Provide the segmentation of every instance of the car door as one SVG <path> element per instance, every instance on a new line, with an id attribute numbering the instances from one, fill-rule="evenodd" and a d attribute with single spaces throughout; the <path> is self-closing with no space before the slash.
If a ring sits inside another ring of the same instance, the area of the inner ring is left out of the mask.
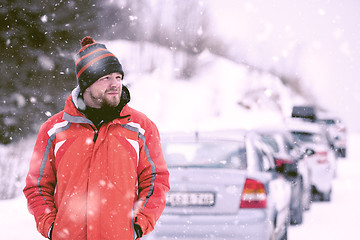
<path id="1" fill-rule="evenodd" d="M 269 172 L 270 178 L 268 186 L 269 186 L 269 198 L 271 200 L 276 212 L 276 219 L 277 223 L 283 226 L 287 224 L 289 213 L 290 204 L 291 196 L 291 186 L 289 182 L 280 174 L 275 171 L 275 160 L 269 148 L 264 144 L 257 144 L 257 148 L 261 153 L 261 167 L 263 172 Z"/>

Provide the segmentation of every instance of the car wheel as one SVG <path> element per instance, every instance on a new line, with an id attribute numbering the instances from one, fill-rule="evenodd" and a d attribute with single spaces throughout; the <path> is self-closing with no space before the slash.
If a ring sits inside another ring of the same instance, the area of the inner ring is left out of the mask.
<path id="1" fill-rule="evenodd" d="M 340 158 L 346 158 L 346 148 L 336 148 L 336 156 Z"/>
<path id="2" fill-rule="evenodd" d="M 296 208 L 295 213 L 292 217 L 291 220 L 291 224 L 293 225 L 297 225 L 302 223 L 303 221 L 303 214 L 304 210 L 303 205 L 303 197 L 301 196 L 298 200 L 298 204 Z M 303 188 L 302 184 L 301 184 L 299 189 L 300 193 L 303 193 Z"/>
<path id="3" fill-rule="evenodd" d="M 311 206 L 312 198 L 311 194 L 311 190 L 309 189 L 305 192 L 304 193 L 304 199 L 303 197 L 304 203 L 304 210 L 306 211 L 310 210 Z"/>
<path id="4" fill-rule="evenodd" d="M 330 202 L 331 200 L 331 190 L 327 193 L 322 193 L 321 196 L 321 200 L 326 202 Z"/>
<path id="5" fill-rule="evenodd" d="M 310 210 L 312 201 L 312 195 L 311 186 L 308 186 L 306 191 L 304 195 L 304 208 L 306 211 Z M 311 175 L 309 171 L 309 180 L 311 183 Z"/>
<path id="6" fill-rule="evenodd" d="M 345 158 L 346 156 L 346 148 L 344 148 L 340 150 L 340 157 Z"/>
<path id="7" fill-rule="evenodd" d="M 286 223 L 285 230 L 285 231 L 282 237 L 281 236 L 281 240 L 287 240 L 288 239 L 287 235 L 288 237 L 288 226 Z"/>

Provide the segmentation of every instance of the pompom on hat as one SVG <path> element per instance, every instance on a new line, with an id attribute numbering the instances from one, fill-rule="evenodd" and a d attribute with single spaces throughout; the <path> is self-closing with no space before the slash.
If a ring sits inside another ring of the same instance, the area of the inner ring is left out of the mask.
<path id="1" fill-rule="evenodd" d="M 124 73 L 121 65 L 118 59 L 114 54 L 107 50 L 104 44 L 98 43 L 91 37 L 87 36 L 81 40 L 81 47 L 80 51 L 76 54 L 75 63 L 76 75 L 78 84 L 82 93 L 90 86 L 100 78 L 104 76 L 116 72 L 120 72 L 124 78 Z"/>

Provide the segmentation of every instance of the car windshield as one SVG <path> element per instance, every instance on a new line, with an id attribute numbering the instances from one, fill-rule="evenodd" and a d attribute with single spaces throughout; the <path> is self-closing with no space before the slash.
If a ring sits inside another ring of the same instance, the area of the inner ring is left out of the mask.
<path id="1" fill-rule="evenodd" d="M 300 142 L 313 143 L 322 143 L 326 142 L 326 141 L 325 137 L 320 134 L 315 133 L 303 132 L 299 132 L 293 131 L 292 133 L 295 139 L 295 141 L 296 143 L 298 139 Z"/>
<path id="2" fill-rule="evenodd" d="M 173 142 L 163 143 L 162 147 L 165 159 L 169 168 L 180 167 L 193 168 L 220 168 L 243 169 L 247 168 L 246 154 L 245 147 L 241 147 L 238 142 L 226 141 L 205 141 L 200 142 Z"/>

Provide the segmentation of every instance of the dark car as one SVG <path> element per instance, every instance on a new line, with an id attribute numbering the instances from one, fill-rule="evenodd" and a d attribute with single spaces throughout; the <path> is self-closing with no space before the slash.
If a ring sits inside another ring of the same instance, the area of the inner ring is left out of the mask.
<path id="1" fill-rule="evenodd" d="M 295 145 L 291 133 L 285 129 L 268 129 L 259 131 L 260 134 L 265 142 L 270 145 L 273 150 L 278 172 L 280 172 L 291 184 L 291 202 L 290 211 L 291 209 L 290 223 L 294 225 L 303 223 L 303 211 L 310 209 L 311 201 L 311 190 L 310 169 L 307 163 L 304 159 L 299 146 Z"/>

